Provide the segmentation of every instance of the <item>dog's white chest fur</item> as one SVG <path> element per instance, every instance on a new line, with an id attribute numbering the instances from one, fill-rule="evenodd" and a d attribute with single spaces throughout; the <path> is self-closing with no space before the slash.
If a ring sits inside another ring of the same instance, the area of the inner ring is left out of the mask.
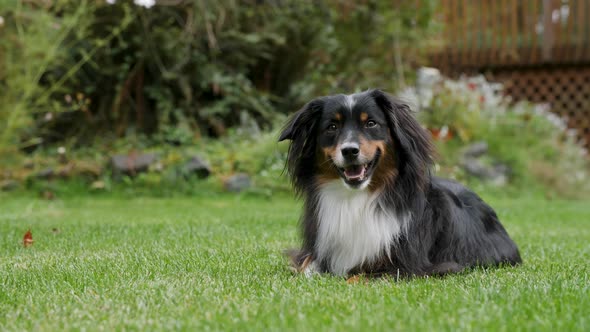
<path id="1" fill-rule="evenodd" d="M 388 214 L 386 209 L 379 209 L 377 196 L 367 190 L 353 190 L 346 188 L 341 181 L 337 180 L 322 186 L 319 197 L 319 227 L 316 241 L 317 259 L 326 260 L 331 273 L 338 275 L 344 275 L 351 269 L 363 263 L 370 263 L 383 254 L 388 255 L 392 244 L 399 236 L 403 220 L 399 220 L 393 213 Z"/>

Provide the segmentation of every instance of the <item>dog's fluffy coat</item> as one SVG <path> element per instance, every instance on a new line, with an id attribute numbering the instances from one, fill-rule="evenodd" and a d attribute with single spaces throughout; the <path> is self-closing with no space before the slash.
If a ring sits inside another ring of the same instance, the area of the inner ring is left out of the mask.
<path id="1" fill-rule="evenodd" d="M 417 122 L 408 107 L 382 91 L 370 90 L 363 93 L 322 97 L 309 102 L 290 119 L 278 140 L 291 139 L 287 163 L 287 169 L 296 190 L 304 199 L 304 212 L 301 219 L 303 238 L 302 249 L 290 253 L 296 268 L 309 275 L 316 272 L 343 275 L 362 273 L 374 275 L 420 276 L 462 271 L 465 267 L 520 263 L 521 259 L 517 248 L 500 223 L 494 211 L 474 193 L 456 182 L 431 176 L 434 150 L 428 134 Z"/>

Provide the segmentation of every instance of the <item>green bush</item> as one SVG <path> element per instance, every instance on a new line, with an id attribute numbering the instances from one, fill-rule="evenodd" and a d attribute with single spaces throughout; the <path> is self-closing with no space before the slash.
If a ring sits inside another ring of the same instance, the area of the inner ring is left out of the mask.
<path id="1" fill-rule="evenodd" d="M 349 91 L 371 87 L 392 88 L 407 71 L 409 60 L 416 54 L 407 52 L 408 45 L 423 42 L 432 30 L 431 18 L 434 12 L 434 1 L 422 1 L 418 11 L 414 3 L 402 1 L 392 3 L 384 0 L 307 2 L 299 1 L 198 0 L 160 3 L 148 9 L 136 5 L 130 0 L 119 0 L 114 4 L 98 1 L 59 0 L 51 2 L 35 1 L 17 1 L 0 9 L 0 16 L 6 21 L 0 29 L 0 98 L 1 148 L 28 148 L 60 142 L 69 146 L 84 146 L 101 141 L 146 135 L 155 143 L 187 144 L 206 136 L 221 137 L 231 128 L 239 125 L 244 113 L 262 128 L 271 128 L 278 115 L 292 112 L 295 107 L 320 94 Z"/>
<path id="2" fill-rule="evenodd" d="M 524 102 L 513 104 L 502 95 L 502 91 L 497 85 L 488 83 L 480 77 L 454 81 L 445 79 L 433 88 L 433 98 L 426 109 L 419 113 L 419 118 L 426 127 L 435 132 L 442 127 L 448 128 L 448 137 L 439 137 L 437 143 L 439 151 L 439 168 L 442 175 L 449 176 L 478 185 L 479 180 L 475 181 L 459 167 L 462 161 L 462 153 L 466 146 L 474 142 L 485 141 L 489 149 L 488 156 L 489 162 L 500 162 L 509 166 L 511 170 L 510 181 L 512 189 L 544 190 L 548 195 L 576 198 L 590 196 L 590 163 L 587 153 L 578 141 L 575 132 L 567 128 L 565 122 L 547 109 L 546 105 L 536 105 Z"/>
<path id="3" fill-rule="evenodd" d="M 52 119 L 54 114 L 64 110 L 59 99 L 52 99 L 56 91 L 61 91 L 65 81 L 75 75 L 79 67 L 85 61 L 72 58 L 67 50 L 76 46 L 71 42 L 72 36 L 83 37 L 88 21 L 87 11 L 89 7 L 86 1 L 82 1 L 76 8 L 63 15 L 55 15 L 65 9 L 61 1 L 53 7 L 52 12 L 33 5 L 27 5 L 20 1 L 7 1 L 0 8 L 0 16 L 3 22 L 0 26 L 0 156 L 5 156 L 10 152 L 38 144 L 39 139 L 29 134 L 36 130 L 42 122 Z M 50 80 L 49 73 L 58 65 L 70 69 L 61 73 L 50 86 L 46 83 Z"/>

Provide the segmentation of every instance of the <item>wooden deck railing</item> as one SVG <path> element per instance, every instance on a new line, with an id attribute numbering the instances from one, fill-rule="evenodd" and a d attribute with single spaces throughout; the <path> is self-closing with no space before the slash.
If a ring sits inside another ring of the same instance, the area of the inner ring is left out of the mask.
<path id="1" fill-rule="evenodd" d="M 441 37 L 445 42 L 445 46 L 432 54 L 432 61 L 442 67 L 482 68 L 515 66 L 532 66 L 548 64 L 590 64 L 590 0 L 441 0 L 442 15 L 445 22 Z"/>

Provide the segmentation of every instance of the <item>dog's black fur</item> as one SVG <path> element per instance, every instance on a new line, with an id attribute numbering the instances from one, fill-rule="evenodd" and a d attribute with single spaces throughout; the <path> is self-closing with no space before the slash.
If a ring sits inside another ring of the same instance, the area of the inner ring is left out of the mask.
<path id="1" fill-rule="evenodd" d="M 514 265 L 522 262 L 519 251 L 501 224 L 494 210 L 474 193 L 456 182 L 431 176 L 434 149 L 429 135 L 417 122 L 408 106 L 378 89 L 352 95 L 355 104 L 347 108 L 344 94 L 318 98 L 308 103 L 291 118 L 280 135 L 279 141 L 291 139 L 286 168 L 296 191 L 304 200 L 304 212 L 301 219 L 303 238 L 302 249 L 291 253 L 295 265 L 302 270 L 311 262 L 316 261 L 320 273 L 330 273 L 329 257 L 317 261 L 318 228 L 321 222 L 318 211 L 321 203 L 318 193 L 326 178 L 347 182 L 349 190 L 357 190 L 356 175 L 349 182 L 342 172 L 346 169 L 337 167 L 330 153 L 340 148 L 343 140 L 342 135 L 361 137 L 361 150 L 363 144 L 376 144 L 374 162 L 380 164 L 373 167 L 373 181 L 367 189 L 376 194 L 379 202 L 374 209 L 386 209 L 392 215 L 411 215 L 410 219 L 389 249 L 389 253 L 348 270 L 346 274 L 362 273 L 379 275 L 386 274 L 410 277 L 415 276 L 437 275 L 458 272 L 467 267 L 505 264 Z M 348 119 L 340 125 L 326 125 L 336 113 L 347 114 L 362 113 L 364 118 L 377 119 L 368 125 L 357 126 L 358 119 Z M 327 152 L 322 156 L 322 148 Z M 326 169 L 326 163 L 331 165 Z"/>

